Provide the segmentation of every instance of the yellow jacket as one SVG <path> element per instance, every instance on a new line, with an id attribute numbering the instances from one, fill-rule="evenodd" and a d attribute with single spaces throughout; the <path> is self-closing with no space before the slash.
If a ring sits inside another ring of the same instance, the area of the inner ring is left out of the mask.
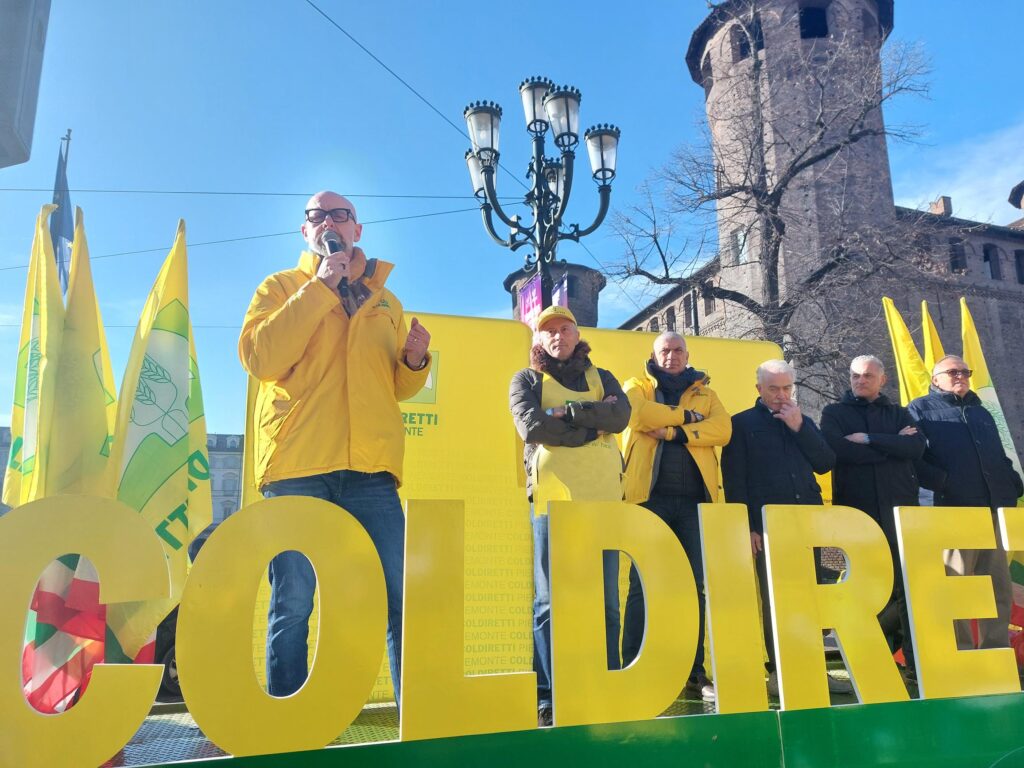
<path id="1" fill-rule="evenodd" d="M 414 372 L 402 359 L 407 330 L 400 301 L 383 286 L 394 265 L 378 261 L 364 280 L 372 293 L 350 319 L 335 292 L 314 277 L 321 257 L 304 251 L 296 268 L 273 274 L 259 286 L 246 314 L 238 344 L 242 366 L 260 382 L 253 417 L 255 476 L 257 487 L 273 481 L 346 469 L 369 473 L 387 471 L 401 484 L 405 432 L 398 403 L 416 393 L 425 383 L 430 366 Z M 365 258 L 358 249 L 354 258 Z"/>
<path id="2" fill-rule="evenodd" d="M 678 406 L 670 406 L 658 401 L 656 395 L 656 381 L 646 369 L 643 378 L 631 378 L 623 387 L 632 408 L 629 425 L 624 435 L 626 469 L 624 479 L 624 500 L 631 503 L 640 503 L 648 499 L 651 491 L 655 462 L 660 460 L 661 441 L 643 433 L 664 427 L 668 429 L 667 439 L 672 439 L 676 429 L 684 430 L 687 437 L 686 445 L 701 474 L 712 501 L 717 501 L 720 494 L 718 458 L 713 447 L 727 444 L 731 437 L 732 427 L 731 418 L 714 392 L 706 386 L 708 379 L 696 382 L 683 393 Z M 684 425 L 685 413 L 688 409 L 704 415 L 704 420 Z"/>

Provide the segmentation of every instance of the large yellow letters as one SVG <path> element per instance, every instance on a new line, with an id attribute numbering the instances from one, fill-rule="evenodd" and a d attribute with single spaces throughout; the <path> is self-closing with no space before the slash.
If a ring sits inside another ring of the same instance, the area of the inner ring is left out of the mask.
<path id="1" fill-rule="evenodd" d="M 890 549 L 882 531 L 870 517 L 858 510 L 845 506 L 767 505 L 764 510 L 765 540 L 780 687 L 780 701 L 786 710 L 829 707 L 822 629 L 834 629 L 858 696 L 863 703 L 879 703 L 909 699 L 876 617 L 888 602 L 893 585 L 893 570 Z M 813 548 L 817 547 L 839 547 L 845 554 L 848 565 L 845 577 L 837 584 L 817 585 Z"/>
<path id="2" fill-rule="evenodd" d="M 4 765 L 93 766 L 101 764 L 125 745 L 147 716 L 161 678 L 162 667 L 155 665 L 96 665 L 87 692 L 75 706 L 59 716 L 42 715 L 30 707 L 22 693 L 20 674 L 26 611 L 38 579 L 49 562 L 64 554 L 78 553 L 90 559 L 100 577 L 100 600 L 105 603 L 165 598 L 170 594 L 170 581 L 160 541 L 134 510 L 117 501 L 81 496 L 55 496 L 24 504 L 2 518 L 3 555 L 0 562 L 0 671 L 0 760 Z"/>
<path id="3" fill-rule="evenodd" d="M 668 526 L 654 514 L 641 507 L 620 502 L 557 502 L 550 503 L 549 541 L 551 594 L 554 719 L 557 725 L 593 724 L 655 718 L 674 701 L 689 675 L 696 646 L 698 625 L 696 587 L 684 550 Z M 626 670 L 608 671 L 605 643 L 602 552 L 606 550 L 624 551 L 633 559 L 642 577 L 646 610 L 646 628 L 640 654 Z"/>
<path id="4" fill-rule="evenodd" d="M 1014 654 L 1009 648 L 957 651 L 953 620 L 993 617 L 996 612 L 991 578 L 983 576 L 947 576 L 943 558 L 944 549 L 984 549 L 996 546 L 991 510 L 981 507 L 898 507 L 897 512 L 899 544 L 904 564 L 910 620 L 914 627 L 914 647 L 921 697 L 938 698 L 1014 692 L 1020 691 Z M 1018 530 L 1014 514 L 1011 529 L 1015 535 Z"/>
<path id="5" fill-rule="evenodd" d="M 408 501 L 407 512 L 406 585 L 405 595 L 401 739 L 408 740 L 530 729 L 536 727 L 536 675 L 530 672 L 467 677 L 464 672 L 465 651 L 464 528 L 463 501 Z"/>
<path id="6" fill-rule="evenodd" d="M 751 549 L 747 510 L 744 504 L 700 504 L 699 514 L 707 605 L 707 618 L 713 673 L 716 689 L 716 706 L 719 713 L 754 712 L 768 710 L 768 705 L 758 621 L 757 583 Z"/>
<path id="7" fill-rule="evenodd" d="M 220 747 L 238 756 L 321 748 L 340 735 L 362 709 L 377 676 L 386 624 L 386 592 L 382 567 L 367 532 L 352 516 L 326 501 L 304 497 L 276 497 L 252 505 L 226 519 L 203 547 L 184 589 L 177 628 L 177 659 L 182 690 L 192 715 L 203 732 Z M 270 560 L 281 551 L 297 550 L 307 556 L 316 571 L 320 604 L 319 632 L 314 662 L 304 687 L 288 698 L 275 698 L 264 691 L 257 681 L 252 662 L 253 606 L 259 583 Z"/>

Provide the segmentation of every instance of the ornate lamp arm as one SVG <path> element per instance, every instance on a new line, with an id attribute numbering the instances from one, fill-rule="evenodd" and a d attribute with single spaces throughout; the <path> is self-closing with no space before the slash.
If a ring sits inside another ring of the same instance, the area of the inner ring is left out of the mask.
<path id="1" fill-rule="evenodd" d="M 497 233 L 494 227 L 492 215 L 492 207 L 489 202 L 483 201 L 480 208 L 485 229 L 489 236 L 498 244 L 504 247 L 512 247 L 512 239 L 503 239 Z"/>
<path id="2" fill-rule="evenodd" d="M 560 224 L 570 196 L 573 178 L 574 164 L 574 152 L 566 150 L 562 154 L 563 180 L 563 187 L 562 194 L 555 211 L 553 219 L 556 227 Z"/>
<path id="3" fill-rule="evenodd" d="M 608 183 L 598 187 L 600 199 L 600 206 L 594 222 L 584 230 L 580 230 L 578 225 L 573 225 L 571 231 L 560 235 L 558 239 L 570 239 L 576 241 L 596 231 L 603 221 L 610 207 L 610 201 L 611 187 Z"/>
<path id="4" fill-rule="evenodd" d="M 495 166 L 488 166 L 483 169 L 484 189 L 486 204 L 489 204 L 502 222 L 511 228 L 516 228 L 519 226 L 508 217 L 501 207 L 498 201 L 494 179 L 495 173 Z"/>

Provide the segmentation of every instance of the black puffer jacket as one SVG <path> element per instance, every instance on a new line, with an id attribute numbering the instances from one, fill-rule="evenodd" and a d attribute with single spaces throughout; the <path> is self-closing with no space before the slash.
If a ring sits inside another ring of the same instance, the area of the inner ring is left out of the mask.
<path id="1" fill-rule="evenodd" d="M 927 440 L 927 449 L 917 467 L 922 486 L 935 491 L 935 505 L 966 506 L 1014 506 L 1024 491 L 1021 478 L 1005 453 L 994 419 L 975 392 L 970 391 L 962 398 L 932 386 L 930 394 L 912 401 L 908 408 Z"/>
<path id="2" fill-rule="evenodd" d="M 914 425 L 907 409 L 893 403 L 883 394 L 870 402 L 848 391 L 840 402 L 824 407 L 820 430 L 837 457 L 833 478 L 833 503 L 861 509 L 880 522 L 890 519 L 894 505 L 918 505 L 918 481 L 913 461 L 921 458 L 925 448 L 924 435 L 898 435 L 901 429 Z M 867 433 L 870 441 L 867 445 L 850 442 L 845 436 L 859 432 Z"/>
<path id="3" fill-rule="evenodd" d="M 762 532 L 762 506 L 766 504 L 822 504 L 821 492 L 814 475 L 830 471 L 834 467 L 835 455 L 812 420 L 805 415 L 800 430 L 795 433 L 779 419 L 758 399 L 753 407 L 732 417 L 732 438 L 722 451 L 722 470 L 725 495 L 728 502 L 746 504 L 751 531 Z"/>
<path id="4" fill-rule="evenodd" d="M 621 433 L 628 424 L 631 411 L 631 406 L 618 381 L 608 370 L 598 369 L 605 397 L 616 395 L 617 402 L 573 402 L 567 404 L 567 419 L 561 419 L 549 416 L 541 406 L 542 384 L 544 369 L 562 385 L 573 391 L 586 392 L 588 388 L 584 371 L 593 365 L 589 359 L 590 346 L 581 340 L 571 359 L 560 365 L 536 346 L 530 353 L 534 367 L 521 370 L 512 377 L 509 394 L 510 408 L 515 426 L 524 444 L 524 463 L 526 470 L 528 497 L 532 497 L 529 467 L 531 458 L 538 445 L 578 447 L 597 438 L 598 432 Z"/>

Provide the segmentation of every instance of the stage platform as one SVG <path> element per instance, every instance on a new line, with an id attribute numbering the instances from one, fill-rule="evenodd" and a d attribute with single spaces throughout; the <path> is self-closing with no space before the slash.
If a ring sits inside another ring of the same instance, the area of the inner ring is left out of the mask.
<path id="1" fill-rule="evenodd" d="M 853 696 L 832 694 L 830 709 L 779 712 L 775 700 L 769 712 L 733 715 L 713 715 L 713 704 L 679 698 L 659 719 L 641 722 L 545 729 L 415 742 L 398 742 L 397 712 L 392 704 L 366 707 L 354 723 L 328 748 L 306 752 L 238 758 L 228 757 L 204 737 L 182 705 L 158 705 L 132 740 L 104 766 L 175 765 L 183 762 L 219 768 L 337 767 L 486 765 L 490 768 L 531 768 L 575 766 L 621 768 L 626 765 L 717 768 L 863 768 L 898 765 L 904 768 L 1024 768 L 1024 694 L 925 700 L 866 706 L 856 704 Z"/>

